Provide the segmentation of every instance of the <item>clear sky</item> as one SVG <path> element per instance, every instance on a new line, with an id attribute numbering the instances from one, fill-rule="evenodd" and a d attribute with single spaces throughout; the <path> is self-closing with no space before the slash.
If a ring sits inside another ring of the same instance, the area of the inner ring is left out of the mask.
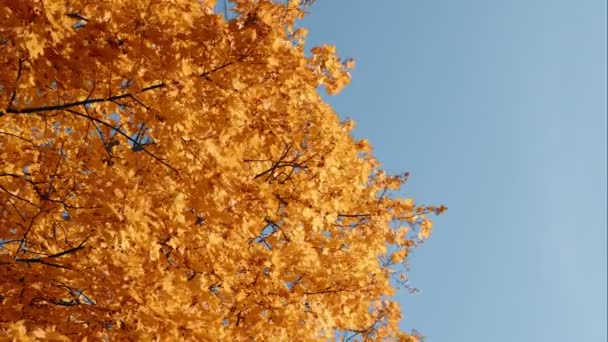
<path id="1" fill-rule="evenodd" d="M 607 215 L 606 0 L 517 0 L 499 1 L 477 0 L 400 0 L 384 1 L 318 0 L 303 25 L 310 29 L 309 43 L 334 43 L 343 57 L 355 57 L 357 64 L 350 87 L 329 100 L 340 115 L 357 120 L 356 136 L 370 138 L 376 155 L 390 172 L 410 171 L 412 175 L 405 192 L 425 204 L 446 204 L 450 210 L 436 221 L 434 236 L 412 255 L 410 279 L 422 294 L 412 296 L 403 292 L 398 295 L 405 314 L 403 329 L 417 328 L 432 341 L 500 342 L 505 341 L 606 341 L 607 303 Z"/>

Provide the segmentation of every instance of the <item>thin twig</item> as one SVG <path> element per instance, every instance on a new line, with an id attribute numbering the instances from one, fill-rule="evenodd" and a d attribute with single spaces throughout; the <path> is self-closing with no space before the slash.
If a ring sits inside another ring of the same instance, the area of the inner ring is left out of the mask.
<path id="1" fill-rule="evenodd" d="M 111 129 L 114 129 L 117 133 L 121 135 L 130 141 L 134 144 L 139 145 L 138 141 L 132 138 L 126 133 L 110 124 L 104 121 L 89 115 L 78 112 L 68 108 L 64 108 L 64 110 L 74 115 L 79 116 L 98 123 L 107 127 Z M 154 154 L 148 150 L 142 145 L 140 149 L 160 163 L 169 168 L 178 174 L 180 174 L 179 170 L 170 165 L 162 159 Z"/>

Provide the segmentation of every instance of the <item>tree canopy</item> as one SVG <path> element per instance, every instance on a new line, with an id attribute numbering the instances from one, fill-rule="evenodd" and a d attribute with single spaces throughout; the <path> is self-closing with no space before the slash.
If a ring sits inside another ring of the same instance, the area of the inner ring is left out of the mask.
<path id="1" fill-rule="evenodd" d="M 305 48 L 306 30 L 296 23 L 305 13 L 305 4 L 298 1 L 232 0 L 233 18 L 214 12 L 215 1 L 205 0 L 46 0 L 0 1 L 0 287 L 0 336 L 23 340 L 141 339 L 218 341 L 359 339 L 416 341 L 415 337 L 399 330 L 400 308 L 391 298 L 397 285 L 404 282 L 408 252 L 429 236 L 432 225 L 426 214 L 443 212 L 444 206 L 417 206 L 412 199 L 397 196 L 408 174 L 390 175 L 382 171 L 367 141 L 352 138 L 353 121 L 342 121 L 319 94 L 321 88 L 334 95 L 349 82 L 352 61 L 340 59 L 332 45 Z"/>

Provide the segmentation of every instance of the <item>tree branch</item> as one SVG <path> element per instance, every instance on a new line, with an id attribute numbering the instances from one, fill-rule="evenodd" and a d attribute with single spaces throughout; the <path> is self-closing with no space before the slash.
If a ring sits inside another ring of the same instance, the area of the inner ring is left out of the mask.
<path id="1" fill-rule="evenodd" d="M 81 113 L 68 108 L 63 109 L 72 114 L 77 116 L 82 117 L 105 126 L 116 131 L 117 133 L 121 135 L 134 144 L 140 146 L 142 151 L 143 151 L 157 161 L 175 172 L 179 175 L 179 170 L 170 165 L 162 159 L 154 154 L 148 150 L 135 139 L 131 137 L 123 131 L 104 121 L 94 117 L 90 115 Z"/>
<path id="2" fill-rule="evenodd" d="M 16 108 L 12 107 L 12 101 L 6 111 L 6 113 L 19 114 L 37 113 L 49 111 L 64 110 L 71 108 L 95 103 L 116 101 L 121 99 L 130 98 L 134 99 L 134 95 L 131 92 L 123 94 L 105 97 L 95 98 L 89 98 L 72 102 L 56 105 L 42 106 L 36 107 Z M 138 94 L 159 88 L 163 88 L 167 85 L 163 82 L 146 87 L 135 94 Z"/>

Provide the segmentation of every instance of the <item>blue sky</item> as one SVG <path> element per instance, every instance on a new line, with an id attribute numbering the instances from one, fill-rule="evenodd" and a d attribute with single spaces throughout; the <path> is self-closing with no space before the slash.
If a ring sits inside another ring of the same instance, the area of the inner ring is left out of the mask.
<path id="1" fill-rule="evenodd" d="M 392 172 L 409 171 L 413 174 L 404 192 L 425 204 L 447 204 L 449 212 L 436 220 L 434 235 L 411 258 L 410 280 L 422 291 L 420 295 L 398 294 L 405 316 L 403 329 L 417 328 L 432 341 L 606 341 L 607 170 L 606 161 L 606 0 L 520 0 L 498 1 L 476 0 L 399 0 L 377 2 L 337 0 L 317 0 L 303 26 L 310 28 L 309 43 L 334 43 L 343 57 L 355 57 L 357 64 L 351 85 L 338 96 L 327 98 L 341 116 L 357 120 L 356 136 L 369 138 L 385 168 Z"/>

